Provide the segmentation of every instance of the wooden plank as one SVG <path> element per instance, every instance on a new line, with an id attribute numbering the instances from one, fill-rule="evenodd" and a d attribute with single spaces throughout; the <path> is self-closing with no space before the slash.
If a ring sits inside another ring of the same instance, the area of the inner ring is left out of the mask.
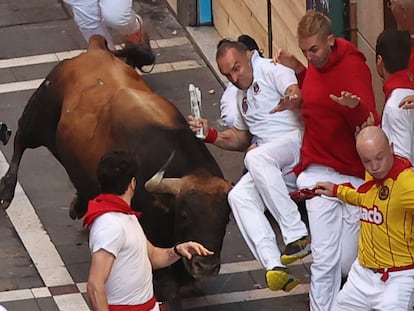
<path id="1" fill-rule="evenodd" d="M 213 21 L 216 29 L 222 38 L 230 38 L 234 39 L 240 35 L 241 31 L 234 23 L 229 14 L 223 7 L 221 4 L 221 0 L 213 0 Z"/>
<path id="2" fill-rule="evenodd" d="M 176 15 L 177 13 L 177 0 L 167 0 L 168 3 L 171 8 L 175 13 Z"/>
<path id="3" fill-rule="evenodd" d="M 261 27 L 267 31 L 268 26 L 267 13 L 267 1 L 265 0 L 243 0 L 243 1 L 247 7 L 252 13 L 257 20 Z"/>
<path id="4" fill-rule="evenodd" d="M 222 28 L 219 32 L 220 34 L 224 32 L 228 34 L 229 37 L 236 38 L 241 34 L 247 34 L 253 37 L 257 42 L 260 47 L 267 51 L 267 30 L 262 27 L 252 12 L 243 1 L 239 0 L 218 0 L 213 3 L 217 4 L 220 3 L 222 9 L 226 10 L 228 17 L 228 22 L 229 30 L 227 31 Z M 234 23 L 235 27 L 231 27 L 231 23 Z M 219 21 L 215 20 L 215 24 L 220 23 Z M 219 13 L 217 8 L 216 14 Z M 236 28 L 237 32 L 233 32 Z"/>
<path id="5" fill-rule="evenodd" d="M 297 39 L 297 26 L 300 19 L 306 12 L 306 4 L 305 0 L 296 1 L 284 0 L 272 0 L 272 23 L 273 41 L 275 45 L 290 52 L 300 59 L 302 63 L 307 64 L 306 60 L 298 46 Z M 275 49 L 273 53 L 277 53 Z"/>

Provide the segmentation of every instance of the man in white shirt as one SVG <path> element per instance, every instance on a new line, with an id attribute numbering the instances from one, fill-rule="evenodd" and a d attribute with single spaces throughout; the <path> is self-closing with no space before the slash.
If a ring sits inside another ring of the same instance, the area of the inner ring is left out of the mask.
<path id="1" fill-rule="evenodd" d="M 383 130 L 394 147 L 394 153 L 407 158 L 414 164 L 414 109 L 401 109 L 399 106 L 404 97 L 414 95 L 414 75 L 408 68 L 411 50 L 411 41 L 410 34 L 406 31 L 391 30 L 389 29 L 384 31 L 377 37 L 376 50 L 376 60 L 377 72 L 384 81 L 383 89 L 385 94 L 386 101 L 384 107 L 381 124 Z"/>
<path id="2" fill-rule="evenodd" d="M 285 66 L 271 64 L 272 60 L 260 57 L 257 51 L 250 51 L 240 42 L 228 40 L 218 47 L 216 58 L 219 69 L 238 89 L 237 112 L 233 127 L 221 132 L 209 127 L 206 119 L 195 120 L 189 115 L 189 126 L 196 132 L 202 125 L 207 136 L 205 141 L 227 150 L 246 151 L 250 144 L 253 135 L 256 139 L 258 147 L 250 150 L 245 156 L 245 165 L 248 171 L 239 181 L 229 194 L 229 202 L 241 233 L 254 256 L 266 269 L 266 281 L 271 290 L 291 291 L 299 282 L 285 266 L 310 254 L 310 245 L 307 229 L 301 219 L 297 206 L 290 198 L 289 192 L 296 189 L 296 177 L 292 171 L 293 167 L 298 163 L 302 138 L 303 126 L 299 109 L 280 109 L 281 106 L 300 107 L 301 95 L 294 72 Z M 264 213 L 267 208 L 279 224 L 286 248 L 283 254 L 279 250 L 274 232 Z"/>
<path id="3" fill-rule="evenodd" d="M 147 240 L 140 224 L 137 219 L 140 213 L 131 210 L 131 200 L 135 193 L 137 168 L 135 157 L 129 153 L 119 151 L 110 153 L 102 158 L 98 165 L 97 174 L 98 180 L 102 193 L 89 202 L 88 209 L 84 219 L 84 225 L 90 229 L 89 244 L 92 255 L 91 264 L 87 286 L 87 293 L 94 311 L 109 310 L 109 311 L 124 310 L 160 311 L 153 292 L 152 270 L 169 266 L 183 257 L 191 259 L 194 254 L 205 256 L 214 254 L 196 242 L 189 242 L 181 243 L 172 248 L 159 248 L 154 246 Z"/>

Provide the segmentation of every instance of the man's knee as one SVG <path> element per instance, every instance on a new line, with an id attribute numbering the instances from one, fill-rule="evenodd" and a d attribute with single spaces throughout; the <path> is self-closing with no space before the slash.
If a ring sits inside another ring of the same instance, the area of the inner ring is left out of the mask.
<path id="1" fill-rule="evenodd" d="M 244 161 L 245 167 L 249 170 L 251 170 L 258 162 L 259 161 L 263 161 L 264 159 L 263 153 L 261 152 L 260 148 L 256 148 L 247 152 L 245 156 Z"/>
<path id="2" fill-rule="evenodd" d="M 131 9 L 123 6 L 118 7 L 116 6 L 106 6 L 101 8 L 101 14 L 106 26 L 111 28 L 116 29 L 122 33 L 124 29 L 135 28 L 138 22 L 136 20 L 136 16 L 135 12 Z"/>
<path id="3" fill-rule="evenodd" d="M 235 209 L 233 208 L 239 204 L 236 203 L 240 202 L 241 198 L 241 194 L 242 192 L 238 189 L 237 184 L 229 191 L 228 196 L 228 202 L 232 210 Z"/>

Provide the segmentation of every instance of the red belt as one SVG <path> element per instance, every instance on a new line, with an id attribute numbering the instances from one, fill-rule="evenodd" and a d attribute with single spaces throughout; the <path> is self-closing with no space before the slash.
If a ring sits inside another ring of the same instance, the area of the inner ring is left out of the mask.
<path id="1" fill-rule="evenodd" d="M 156 298 L 154 297 L 148 301 L 142 304 L 136 305 L 109 305 L 109 310 L 112 311 L 149 311 L 153 309 L 156 303 Z"/>
<path id="2" fill-rule="evenodd" d="M 407 270 L 414 269 L 414 264 L 409 265 L 400 267 L 381 268 L 367 268 L 369 269 L 375 273 L 380 273 L 382 274 L 381 279 L 384 283 L 385 282 L 387 281 L 389 277 L 389 273 L 392 272 Z"/>

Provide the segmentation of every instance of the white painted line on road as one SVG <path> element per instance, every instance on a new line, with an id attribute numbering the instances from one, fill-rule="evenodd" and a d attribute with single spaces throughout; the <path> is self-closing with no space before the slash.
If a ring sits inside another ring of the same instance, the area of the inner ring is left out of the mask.
<path id="1" fill-rule="evenodd" d="M 62 52 L 52 53 L 15 58 L 0 60 L 0 69 L 32 65 L 45 63 L 56 62 L 60 61 L 65 59 L 74 57 L 86 51 L 84 50 L 72 50 Z M 175 37 L 177 38 L 155 40 L 151 40 L 150 44 L 152 48 L 163 48 L 177 46 L 181 45 L 190 44 L 190 41 L 185 37 Z M 120 49 L 122 47 L 120 45 L 116 45 L 116 49 Z"/>
<path id="2" fill-rule="evenodd" d="M 14 227 L 45 285 L 48 286 L 57 286 L 62 285 L 75 284 L 50 238 L 48 234 L 44 229 L 42 224 L 33 207 L 19 183 L 17 183 L 15 191 L 15 196 L 10 206 L 6 211 Z M 11 294 L 17 295 L 14 300 L 34 298 L 38 294 L 48 294 L 40 289 L 38 292 L 30 290 L 14 291 Z M 0 152 L 0 175 L 4 176 L 9 166 L 3 154 Z M 90 310 L 81 295 L 84 306 L 82 307 L 81 302 L 75 296 L 74 303 L 77 307 L 76 311 Z M 73 310 L 66 307 L 66 300 L 55 300 L 60 310 Z M 6 296 L 11 292 L 2 292 L 0 295 L 0 300 Z"/>
<path id="3" fill-rule="evenodd" d="M 258 270 L 262 270 L 263 268 L 260 264 L 260 263 L 255 260 L 250 260 L 252 261 L 245 261 L 221 264 L 220 272 L 219 273 L 220 275 L 236 273 L 252 271 Z M 289 265 L 290 266 L 309 264 L 312 262 L 312 256 L 310 255 L 300 260 L 299 260 Z"/>
<path id="4" fill-rule="evenodd" d="M 86 310 L 90 310 L 86 302 L 83 297 L 80 293 L 75 293 L 77 294 L 69 294 L 53 296 L 53 298 L 55 302 L 58 306 L 60 311 L 75 311 Z"/>
<path id="5" fill-rule="evenodd" d="M 169 63 L 156 64 L 151 72 L 142 74 L 147 75 L 158 73 L 164 73 L 168 72 L 177 71 L 187 70 L 204 67 L 205 66 L 194 60 L 190 60 L 188 61 L 181 61 Z M 15 82 L 7 83 L 0 84 L 0 94 L 14 92 L 37 89 L 43 81 L 45 79 L 34 79 L 36 80 L 31 80 Z"/>
<path id="6" fill-rule="evenodd" d="M 0 302 L 16 301 L 21 300 L 32 299 L 35 297 L 30 289 L 24 289 L 22 290 L 16 290 L 10 291 L 0 292 Z"/>
<path id="7" fill-rule="evenodd" d="M 25 81 L 15 82 L 0 84 L 0 94 L 5 93 L 21 91 L 37 89 L 43 81 L 45 79 L 34 79 L 36 80 L 31 80 Z"/>
<path id="8" fill-rule="evenodd" d="M 309 284 L 298 284 L 291 292 L 287 293 L 283 291 L 272 291 L 266 288 L 264 289 L 257 289 L 246 291 L 244 291 L 225 293 L 205 296 L 201 297 L 184 299 L 183 302 L 184 309 L 187 309 L 203 307 L 215 305 L 227 304 L 240 302 L 258 300 L 265 299 L 269 299 L 281 297 L 298 295 L 307 294 L 309 290 Z"/>

